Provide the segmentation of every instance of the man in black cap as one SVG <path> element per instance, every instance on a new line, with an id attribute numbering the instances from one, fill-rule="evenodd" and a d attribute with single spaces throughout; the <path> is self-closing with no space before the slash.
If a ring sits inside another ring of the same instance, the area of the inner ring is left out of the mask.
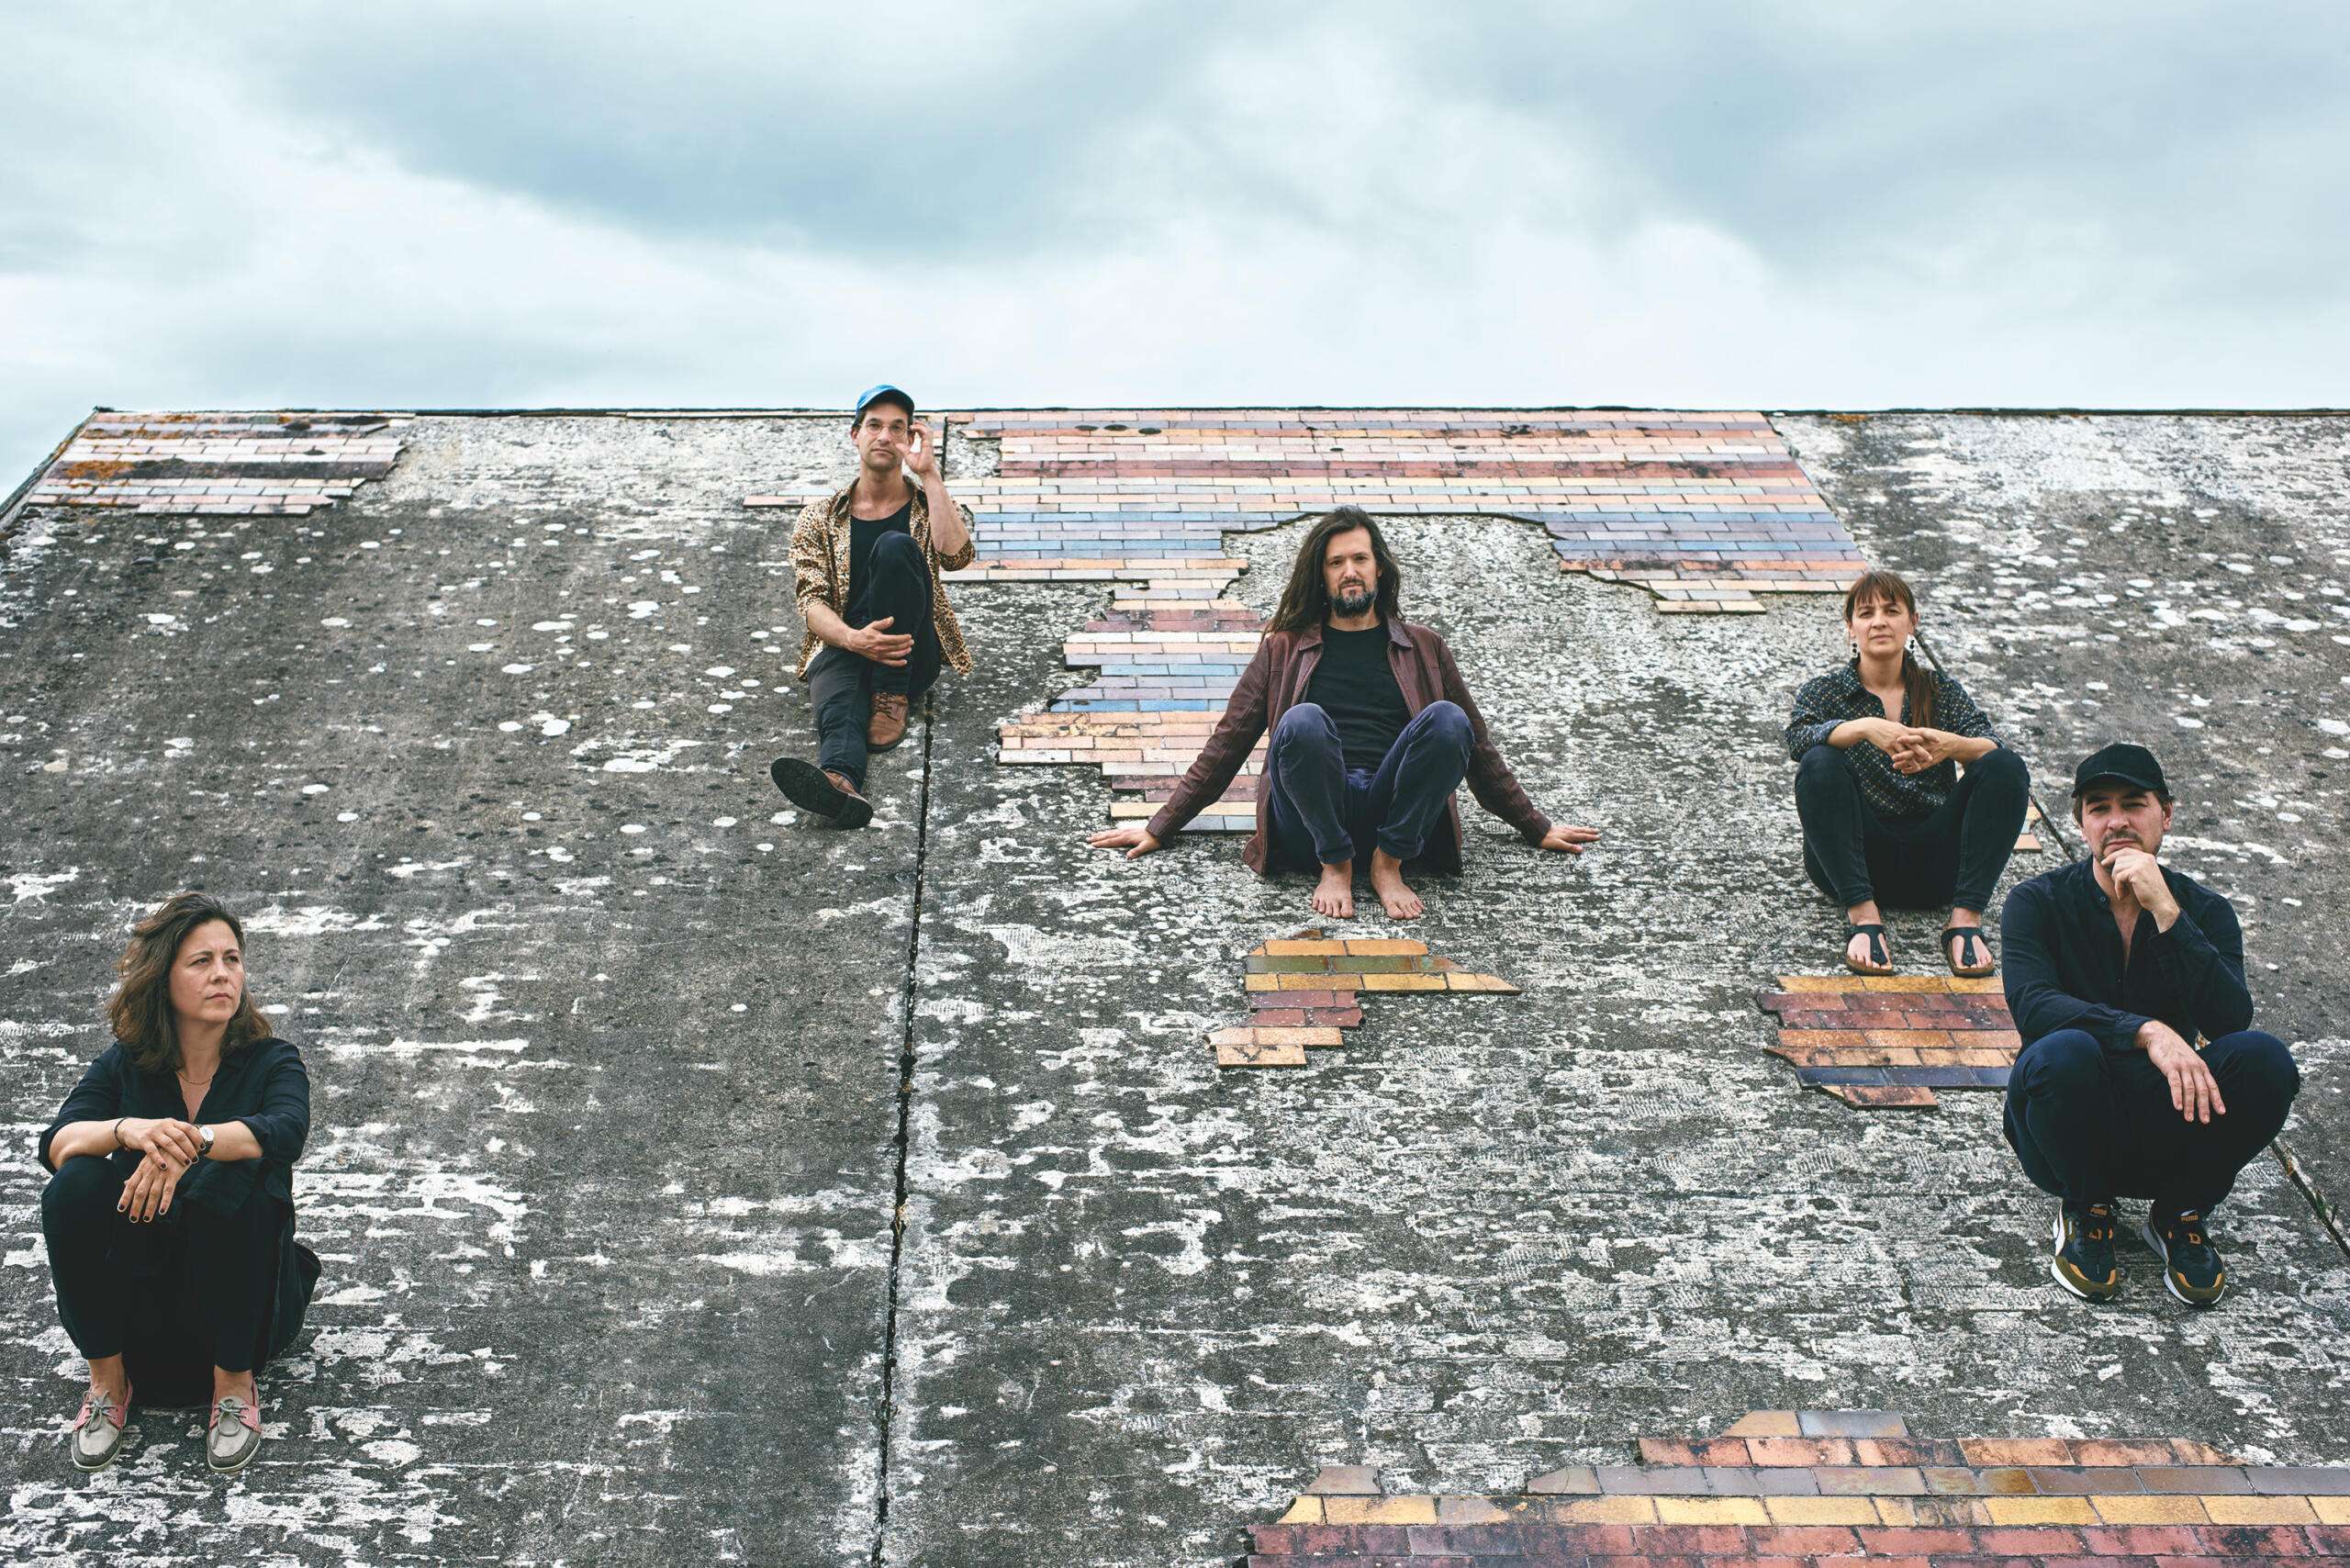
<path id="1" fill-rule="evenodd" d="M 2172 801 L 2157 761 L 2143 746 L 2117 743 L 2096 752 L 2077 768 L 2072 803 L 2087 857 L 2023 883 L 2008 895 L 2001 922 L 2005 992 L 2023 1044 L 2009 1076 L 2004 1129 L 2031 1182 L 2060 1199 L 2051 1270 L 2060 1285 L 2091 1301 L 2109 1300 L 2121 1288 L 2114 1250 L 2119 1196 L 2149 1200 L 2142 1238 L 2162 1260 L 2170 1294 L 2192 1306 L 2210 1307 L 2225 1293 L 2226 1271 L 2208 1238 L 2206 1222 L 2243 1169 L 2280 1130 L 2300 1080 L 2287 1046 L 2253 1029 L 2240 926 L 2229 902 L 2155 859 L 2172 817 Z"/>
<path id="2" fill-rule="evenodd" d="M 949 497 L 942 478 L 938 441 L 904 391 L 885 383 L 859 396 L 850 432 L 859 455 L 859 476 L 852 486 L 801 510 L 790 544 L 798 607 L 807 628 L 797 674 L 809 684 L 820 749 L 817 762 L 785 756 L 771 764 L 771 778 L 797 806 L 842 827 L 860 827 L 870 820 L 873 809 L 863 794 L 868 752 L 890 749 L 904 738 L 912 704 L 920 700 L 945 665 L 968 674 L 971 662 L 939 575 L 968 565 L 975 553 L 968 514 Z"/>

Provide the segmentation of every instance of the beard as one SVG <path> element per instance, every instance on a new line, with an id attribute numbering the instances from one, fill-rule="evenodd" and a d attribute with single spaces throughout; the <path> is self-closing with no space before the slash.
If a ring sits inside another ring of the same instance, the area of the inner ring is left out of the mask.
<path id="1" fill-rule="evenodd" d="M 1332 608 L 1335 614 L 1344 618 L 1358 617 L 1371 610 L 1375 603 L 1375 595 L 1371 591 L 1358 589 L 1351 592 L 1342 589 L 1332 599 Z"/>

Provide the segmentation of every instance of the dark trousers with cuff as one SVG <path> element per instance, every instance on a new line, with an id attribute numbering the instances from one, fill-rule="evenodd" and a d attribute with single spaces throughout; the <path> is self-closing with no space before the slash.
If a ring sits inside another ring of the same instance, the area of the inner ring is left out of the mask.
<path id="1" fill-rule="evenodd" d="M 2124 1197 L 2150 1199 L 2158 1208 L 2207 1215 L 2228 1195 L 2237 1175 L 2282 1129 L 2300 1077 L 2288 1047 L 2273 1036 L 2249 1029 L 2214 1040 L 2201 1052 L 2228 1109 L 2207 1124 L 2188 1121 L 2172 1104 L 2167 1079 L 2142 1050 L 2110 1051 L 2087 1031 L 2066 1028 L 2041 1037 L 2020 1052 L 2010 1071 L 2004 1114 L 2004 1130 L 2029 1179 L 2040 1189 L 2075 1204 Z"/>
<path id="2" fill-rule="evenodd" d="M 84 1154 L 69 1159 L 48 1182 L 41 1200 L 42 1225 L 61 1320 L 78 1352 L 91 1361 L 124 1354 L 128 1364 L 151 1360 L 185 1361 L 200 1349 L 213 1365 L 231 1372 L 251 1372 L 264 1359 L 277 1290 L 285 1204 L 258 1191 L 227 1219 L 175 1200 L 170 1220 L 135 1226 L 117 1210 L 125 1180 L 106 1158 Z M 149 1260 L 156 1271 L 144 1273 L 121 1266 L 127 1251 Z M 140 1368 L 130 1365 L 135 1392 Z"/>
<path id="3" fill-rule="evenodd" d="M 845 622 L 858 629 L 884 617 L 892 618 L 887 633 L 912 635 L 915 641 L 905 666 L 886 666 L 843 648 L 826 645 L 811 665 L 807 682 L 820 745 L 819 767 L 849 778 L 862 792 L 867 765 L 867 731 L 873 693 L 903 695 L 916 707 L 938 675 L 943 656 L 934 624 L 929 568 L 921 547 L 908 533 L 882 534 L 869 554 L 867 588 L 842 614 Z"/>
<path id="4" fill-rule="evenodd" d="M 1293 868 L 1330 865 L 1366 858 L 1374 846 L 1404 862 L 1419 856 L 1428 834 L 1441 825 L 1445 805 L 1465 777 L 1474 734 L 1466 714 L 1459 705 L 1439 700 L 1409 721 L 1378 769 L 1348 768 L 1336 724 L 1317 703 L 1298 703 L 1284 713 L 1270 737 L 1263 788 L 1268 791 L 1270 857 Z"/>
<path id="5" fill-rule="evenodd" d="M 1799 761 L 1795 792 L 1803 832 L 1805 870 L 1814 884 L 1844 909 L 1873 900 L 1902 909 L 1941 905 L 1984 911 L 2022 827 L 2028 803 L 2029 772 L 2020 756 L 2002 746 L 1968 766 L 1950 797 L 1930 813 L 1911 823 L 1887 822 L 1871 810 L 1862 794 L 1852 753 L 1821 743 L 1806 751 Z"/>

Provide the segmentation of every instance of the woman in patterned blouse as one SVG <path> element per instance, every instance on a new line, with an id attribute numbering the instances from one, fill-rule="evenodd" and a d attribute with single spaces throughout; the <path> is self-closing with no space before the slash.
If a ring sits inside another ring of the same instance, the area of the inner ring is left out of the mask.
<path id="1" fill-rule="evenodd" d="M 1919 624 L 1914 594 L 1898 574 L 1877 569 L 1860 577 L 1844 596 L 1844 621 L 1856 652 L 1851 663 L 1802 687 L 1785 734 L 1798 767 L 1796 793 L 1805 842 L 1805 868 L 1813 883 L 1846 911 L 1843 962 L 1855 972 L 1884 975 L 1894 969 L 1878 899 L 1899 907 L 1952 906 L 1942 938 L 1942 958 L 1954 975 L 1979 977 L 1995 972 L 1980 917 L 2024 822 L 2030 780 L 2022 759 L 2000 745 L 1985 717 L 1955 678 L 1920 666 L 1908 646 Z"/>

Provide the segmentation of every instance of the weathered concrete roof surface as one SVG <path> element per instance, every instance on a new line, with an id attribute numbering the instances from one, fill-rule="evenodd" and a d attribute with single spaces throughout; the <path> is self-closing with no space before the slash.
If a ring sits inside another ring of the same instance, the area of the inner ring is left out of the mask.
<path id="1" fill-rule="evenodd" d="M 274 510 L 151 512 L 44 498 L 0 543 L 0 1061 L 19 1158 L 0 1177 L 0 1444 L 12 1457 L 1 1548 L 17 1560 L 397 1562 L 1227 1563 L 1323 1465 L 1372 1466 L 1393 1495 L 1510 1495 L 1561 1466 L 1624 1463 L 1639 1434 L 1724 1431 L 1749 1410 L 1888 1409 L 1948 1437 L 2176 1438 L 2258 1464 L 2350 1462 L 2350 1261 L 2276 1159 L 2246 1172 L 2215 1230 L 2237 1284 L 2220 1309 L 2195 1316 L 2160 1291 L 2149 1255 L 2123 1252 L 2129 1288 L 2092 1309 L 2045 1271 L 2047 1204 L 2015 1168 L 1998 1131 L 1998 1096 L 1863 1113 L 1796 1086 L 1754 997 L 1774 975 L 1828 971 L 1840 920 L 1803 880 L 1780 729 L 1795 684 L 1839 655 L 1833 599 L 1765 591 L 1766 614 L 1665 615 L 1635 583 L 1560 572 L 1552 533 L 1502 516 L 1406 515 L 1393 524 L 1409 613 L 1446 632 L 1500 742 L 1538 805 L 1608 837 L 1580 860 L 1539 855 L 1471 807 L 1467 870 L 1408 934 L 1523 994 L 1387 998 L 1301 1070 L 1219 1070 L 1206 1033 L 1246 1012 L 1239 959 L 1314 923 L 1302 879 L 1259 881 L 1210 834 L 1126 864 L 1085 848 L 1113 796 L 1098 770 L 996 763 L 997 728 L 1092 678 L 1062 662 L 1117 592 L 1106 580 L 979 582 L 953 589 L 980 667 L 945 684 L 914 743 L 878 761 L 873 826 L 843 835 L 794 820 L 764 776 L 772 756 L 812 749 L 785 556 L 790 512 L 744 508 L 749 495 L 807 494 L 849 471 L 838 416 L 420 416 L 386 421 L 400 450 L 387 472 L 284 472 Z M 2350 424 L 2338 418 L 1777 416 L 1768 423 L 1863 554 L 1908 572 L 1925 593 L 1930 647 L 2002 727 L 2060 815 L 2072 762 L 2097 743 L 2152 744 L 2182 790 L 2173 861 L 2238 900 L 2263 1023 L 2294 1043 L 2307 1081 L 2287 1141 L 2308 1184 L 2350 1193 L 2343 1082 L 2344 786 L 2350 786 Z M 140 1411 L 138 1449 L 112 1473 L 76 1475 L 62 1451 L 79 1365 L 57 1326 L 39 1238 L 39 1173 L 27 1152 L 77 1072 L 104 1044 L 97 1004 L 135 912 L 185 884 L 250 910 L 255 989 L 281 1005 L 317 1083 L 317 1130 L 299 1174 L 302 1231 L 328 1262 L 311 1330 L 266 1382 L 263 1459 L 223 1484 L 186 1414 Z M 1221 591 L 1269 609 L 1299 535 L 1294 524 L 1221 536 L 1248 567 Z M 1932 973 L 1939 910 L 1896 917 L 1903 965 Z M 154 477 L 262 483 L 232 454 Z M 995 446 L 958 437 L 949 477 L 993 475 Z M 2059 861 L 2068 824 L 2005 886 Z M 350 490 L 293 510 L 294 479 Z"/>

